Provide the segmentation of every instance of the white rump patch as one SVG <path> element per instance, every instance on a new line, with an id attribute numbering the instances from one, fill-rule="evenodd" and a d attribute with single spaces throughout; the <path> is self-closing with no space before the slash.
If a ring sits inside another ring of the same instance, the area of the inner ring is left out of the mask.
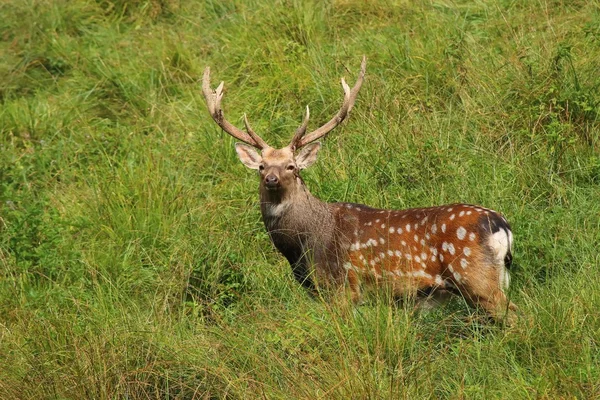
<path id="1" fill-rule="evenodd" d="M 509 234 L 503 228 L 489 236 L 488 240 L 488 244 L 491 249 L 493 253 L 493 257 L 498 264 L 502 264 L 505 257 L 510 249 L 510 242 L 511 242 Z"/>

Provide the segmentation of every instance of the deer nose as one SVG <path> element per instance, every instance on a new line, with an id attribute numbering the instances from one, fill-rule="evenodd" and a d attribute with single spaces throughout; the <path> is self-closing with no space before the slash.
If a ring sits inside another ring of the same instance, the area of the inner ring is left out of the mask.
<path id="1" fill-rule="evenodd" d="M 277 187 L 279 183 L 278 178 L 277 176 L 273 174 L 270 174 L 265 177 L 265 185 L 269 188 L 273 188 Z"/>

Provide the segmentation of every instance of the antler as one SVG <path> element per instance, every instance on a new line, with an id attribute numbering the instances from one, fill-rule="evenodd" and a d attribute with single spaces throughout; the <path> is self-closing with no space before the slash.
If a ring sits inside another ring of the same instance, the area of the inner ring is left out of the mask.
<path id="1" fill-rule="evenodd" d="M 354 86 L 351 90 L 343 78 L 340 80 L 344 91 L 344 99 L 340 110 L 329 122 L 305 136 L 309 118 L 309 109 L 307 105 L 305 118 L 302 124 L 297 130 L 289 146 L 290 147 L 295 150 L 300 148 L 324 136 L 336 127 L 347 117 L 353 106 L 364 79 L 366 67 L 366 57 L 363 56 L 360 73 Z"/>
<path id="2" fill-rule="evenodd" d="M 224 82 L 221 82 L 219 86 L 214 90 L 210 87 L 210 67 L 206 67 L 203 76 L 202 85 L 202 89 L 207 105 L 209 112 L 216 123 L 227 133 L 235 138 L 261 150 L 269 146 L 261 137 L 252 130 L 245 114 L 244 115 L 244 123 L 248 133 L 246 133 L 236 127 L 225 119 L 221 106 L 221 102 L 223 95 L 223 90 Z"/>

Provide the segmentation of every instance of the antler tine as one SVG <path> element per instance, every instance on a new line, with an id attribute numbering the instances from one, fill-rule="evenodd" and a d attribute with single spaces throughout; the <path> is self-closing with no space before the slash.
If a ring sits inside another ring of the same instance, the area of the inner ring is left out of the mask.
<path id="1" fill-rule="evenodd" d="M 202 90 L 210 114 L 214 121 L 227 133 L 239 140 L 261 150 L 268 146 L 265 141 L 252 130 L 249 125 L 246 117 L 244 114 L 244 119 L 248 135 L 225 119 L 223 111 L 221 107 L 221 102 L 223 95 L 224 82 L 221 82 L 217 88 L 213 90 L 210 85 L 210 67 L 206 67 L 203 75 L 202 86 Z"/>
<path id="2" fill-rule="evenodd" d="M 302 125 L 298 130 L 293 138 L 297 141 L 292 141 L 291 147 L 300 148 L 314 141 L 323 137 L 337 126 L 346 118 L 353 107 L 359 91 L 363 83 L 366 69 L 366 56 L 363 56 L 361 64 L 361 69 L 357 80 L 353 88 L 351 90 L 343 78 L 340 80 L 344 91 L 344 100 L 338 113 L 328 122 L 324 125 L 311 132 L 302 138 L 303 134 L 298 136 L 298 131 L 301 131 Z M 305 121 L 307 124 L 308 115 Z"/>
<path id="3" fill-rule="evenodd" d="M 307 104 L 306 108 L 306 112 L 305 117 L 302 124 L 301 125 L 296 131 L 292 140 L 290 143 L 289 147 L 290 147 L 294 150 L 295 150 L 300 140 L 305 133 L 308 125 L 310 114 L 309 106 Z"/>
<path id="4" fill-rule="evenodd" d="M 258 146 L 260 146 L 259 148 L 263 149 L 270 146 L 251 128 L 251 127 L 247 118 L 246 114 L 244 112 L 244 122 L 246 130 L 251 138 L 255 141 Z"/>

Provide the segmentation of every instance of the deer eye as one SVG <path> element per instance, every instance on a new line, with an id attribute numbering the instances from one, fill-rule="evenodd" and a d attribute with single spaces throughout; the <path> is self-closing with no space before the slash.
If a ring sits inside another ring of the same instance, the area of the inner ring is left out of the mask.
<path id="1" fill-rule="evenodd" d="M 265 165 L 261 164 L 259 166 L 259 171 L 263 171 L 265 167 L 263 166 Z"/>
<path id="2" fill-rule="evenodd" d="M 291 164 L 289 165 L 285 168 L 289 171 L 294 171 L 296 169 L 295 165 Z"/>

